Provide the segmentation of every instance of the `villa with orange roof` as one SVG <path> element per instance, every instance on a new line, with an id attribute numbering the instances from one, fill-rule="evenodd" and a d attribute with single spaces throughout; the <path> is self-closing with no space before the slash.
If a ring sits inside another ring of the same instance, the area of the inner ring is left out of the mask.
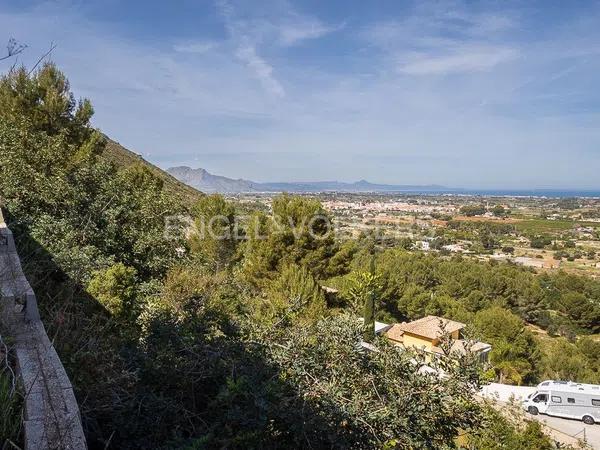
<path id="1" fill-rule="evenodd" d="M 443 337 L 448 336 L 451 344 L 450 348 L 450 352 L 466 353 L 468 350 L 479 355 L 482 362 L 486 362 L 492 346 L 486 343 L 461 339 L 461 331 L 466 325 L 462 323 L 436 316 L 429 315 L 420 319 L 410 322 L 397 323 L 390 326 L 380 327 L 380 332 L 395 344 L 407 348 L 415 348 L 423 350 L 430 355 L 429 360 L 435 357 L 443 356 L 446 352 L 440 347 Z"/>

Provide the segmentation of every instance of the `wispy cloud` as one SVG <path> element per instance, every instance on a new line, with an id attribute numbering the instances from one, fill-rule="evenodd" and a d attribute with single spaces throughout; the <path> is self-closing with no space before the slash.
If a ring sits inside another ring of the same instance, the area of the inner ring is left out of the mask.
<path id="1" fill-rule="evenodd" d="M 283 23 L 277 26 L 280 37 L 281 45 L 288 46 L 294 45 L 306 40 L 317 39 L 344 28 L 345 24 L 335 25 L 328 25 L 314 18 L 300 15 L 295 13 Z"/>
<path id="2" fill-rule="evenodd" d="M 285 96 L 285 91 L 282 86 L 273 74 L 273 67 L 257 54 L 256 49 L 251 43 L 241 43 L 235 53 L 239 60 L 246 64 L 260 81 L 264 88 L 269 92 L 274 95 L 281 97 Z"/>
<path id="3" fill-rule="evenodd" d="M 399 63 L 398 72 L 410 75 L 436 75 L 454 73 L 482 71 L 490 69 L 497 65 L 511 60 L 517 57 L 518 53 L 515 49 L 496 46 L 464 46 L 448 51 L 447 53 L 439 55 L 433 55 L 426 53 L 414 53 L 406 55 Z"/>
<path id="4" fill-rule="evenodd" d="M 200 42 L 187 42 L 175 44 L 173 47 L 173 50 L 180 53 L 193 53 L 200 54 L 208 52 L 216 47 L 216 43 L 214 42 L 198 41 Z"/>
<path id="5" fill-rule="evenodd" d="M 375 45 L 385 48 L 389 48 L 400 45 L 409 46 L 432 40 L 447 42 L 452 42 L 472 40 L 490 40 L 502 33 L 508 32 L 518 25 L 517 19 L 511 16 L 506 15 L 483 13 L 476 14 L 457 7 L 449 7 L 445 2 L 436 3 L 437 7 L 427 6 L 420 6 L 412 13 L 398 19 L 388 19 L 367 25 L 362 33 L 363 38 Z"/>
<path id="6" fill-rule="evenodd" d="M 285 97 L 285 90 L 274 74 L 274 68 L 263 58 L 258 54 L 256 46 L 256 39 L 249 31 L 244 20 L 236 18 L 236 12 L 234 6 L 226 0 L 218 0 L 216 5 L 231 39 L 236 47 L 235 54 L 238 59 L 248 68 L 261 83 L 265 90 L 273 95 L 280 97 Z"/>
<path id="7" fill-rule="evenodd" d="M 262 4 L 252 3 L 252 8 L 249 12 L 247 4 L 225 0 L 216 0 L 216 6 L 231 40 L 236 48 L 234 54 L 253 74 L 261 83 L 265 90 L 276 97 L 284 97 L 286 93 L 283 84 L 276 76 L 276 68 L 261 53 L 261 49 L 273 50 L 279 47 L 289 47 L 297 45 L 309 40 L 319 39 L 343 28 L 345 23 L 329 25 L 314 17 L 298 13 L 286 0 L 281 0 Z"/>
<path id="8" fill-rule="evenodd" d="M 509 45 L 503 40 L 497 38 L 516 26 L 517 22 L 513 16 L 494 13 L 475 13 L 466 9 L 459 3 L 442 3 L 418 5 L 413 13 L 400 20 L 389 20 L 371 25 L 363 32 L 363 37 L 372 44 L 380 48 L 389 55 L 389 61 L 395 61 L 399 73 L 411 75 L 442 75 L 450 73 L 471 72 L 487 70 L 497 65 L 514 59 L 518 54 L 518 49 Z"/>
<path id="9" fill-rule="evenodd" d="M 226 25 L 230 32 L 234 32 L 251 38 L 256 42 L 266 46 L 280 46 L 287 47 L 301 44 L 306 41 L 318 39 L 345 28 L 345 22 L 333 24 L 326 23 L 316 17 L 298 12 L 287 0 L 273 0 L 262 2 L 244 2 L 233 0 L 216 0 L 216 6 L 220 13 L 227 21 Z"/>

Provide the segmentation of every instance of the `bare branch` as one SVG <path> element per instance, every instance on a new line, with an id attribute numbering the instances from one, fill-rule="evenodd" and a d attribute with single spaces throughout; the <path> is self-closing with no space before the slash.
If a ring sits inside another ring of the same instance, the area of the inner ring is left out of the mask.
<path id="1" fill-rule="evenodd" d="M 47 56 L 51 54 L 54 49 L 55 49 L 57 45 L 56 44 L 52 42 L 49 50 L 39 58 L 35 65 L 34 65 L 28 73 L 29 76 L 36 68 Z"/>
<path id="2" fill-rule="evenodd" d="M 18 43 L 14 38 L 10 38 L 7 45 L 7 55 L 0 57 L 0 61 L 5 60 L 9 58 L 17 55 L 24 51 L 27 46 L 28 45 Z"/>

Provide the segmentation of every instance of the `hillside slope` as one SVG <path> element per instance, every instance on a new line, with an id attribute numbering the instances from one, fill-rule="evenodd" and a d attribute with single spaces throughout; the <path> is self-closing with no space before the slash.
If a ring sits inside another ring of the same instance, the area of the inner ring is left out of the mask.
<path id="1" fill-rule="evenodd" d="M 156 175 L 163 180 L 166 191 L 182 199 L 186 204 L 191 205 L 204 195 L 202 192 L 186 184 L 179 181 L 173 176 L 147 161 L 139 155 L 129 150 L 107 136 L 105 136 L 107 143 L 102 156 L 108 160 L 122 167 L 128 167 L 134 164 L 141 164 L 149 168 Z"/>

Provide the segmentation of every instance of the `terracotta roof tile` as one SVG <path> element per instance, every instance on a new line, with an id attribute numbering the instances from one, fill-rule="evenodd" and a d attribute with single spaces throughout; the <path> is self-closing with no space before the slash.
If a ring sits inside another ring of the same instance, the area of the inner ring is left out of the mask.
<path id="1" fill-rule="evenodd" d="M 392 328 L 396 327 L 403 332 L 413 334 L 431 339 L 439 339 L 444 333 L 452 333 L 465 327 L 465 324 L 435 316 L 426 316 L 426 317 L 407 323 L 396 324 Z M 445 326 L 442 328 L 442 324 Z"/>
<path id="2" fill-rule="evenodd" d="M 395 324 L 391 326 L 391 328 L 384 334 L 390 339 L 399 342 L 403 342 L 403 336 L 404 332 L 400 325 L 405 325 L 403 324 Z"/>

